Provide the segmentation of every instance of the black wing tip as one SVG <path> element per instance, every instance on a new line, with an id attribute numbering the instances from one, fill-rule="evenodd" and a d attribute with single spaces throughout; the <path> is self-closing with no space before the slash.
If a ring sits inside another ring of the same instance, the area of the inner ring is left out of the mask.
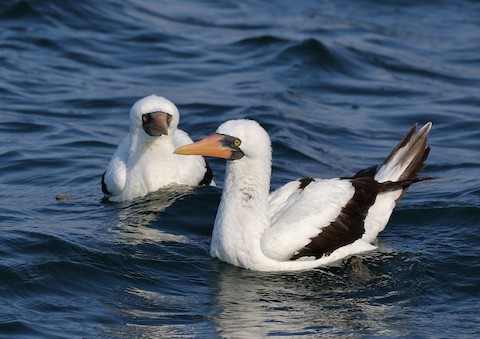
<path id="1" fill-rule="evenodd" d="M 206 170 L 205 174 L 203 178 L 199 183 L 200 186 L 206 186 L 210 185 L 213 179 L 213 172 L 207 160 L 205 160 L 205 164 Z"/>
<path id="2" fill-rule="evenodd" d="M 105 182 L 105 179 L 106 171 L 105 171 L 102 176 L 101 183 L 101 189 L 103 193 L 107 196 L 109 196 L 112 194 L 108 191 L 107 186 Z"/>
<path id="3" fill-rule="evenodd" d="M 353 177 L 346 177 L 346 179 L 352 179 L 365 177 L 369 177 L 373 178 L 376 174 L 377 173 L 380 166 L 379 165 L 375 165 L 361 170 L 356 173 Z"/>
<path id="4" fill-rule="evenodd" d="M 304 189 L 313 181 L 315 181 L 316 180 L 310 177 L 306 177 L 298 180 L 300 184 L 299 187 L 299 189 Z"/>
<path id="5" fill-rule="evenodd" d="M 393 181 L 388 181 L 381 183 L 377 183 L 380 187 L 380 192 L 387 192 L 399 190 L 403 190 L 402 196 L 412 183 L 413 184 L 419 182 L 433 180 L 438 179 L 435 177 L 416 177 L 414 178 L 408 179 L 392 182 Z"/>
<path id="6" fill-rule="evenodd" d="M 376 175 L 381 166 L 389 162 L 400 148 L 404 147 L 416 134 L 425 146 L 423 152 L 419 152 L 419 155 L 416 160 L 412 162 L 412 165 L 407 168 L 401 177 L 400 180 L 414 179 L 426 166 L 426 161 L 431 150 L 430 146 L 426 145 L 428 134 L 431 128 L 432 124 L 431 122 L 426 123 L 417 134 L 418 122 L 412 126 L 408 132 L 392 151 L 382 164 L 376 165 L 360 170 L 354 176 L 346 178 L 374 177 Z M 418 135 L 421 131 L 422 135 Z"/>

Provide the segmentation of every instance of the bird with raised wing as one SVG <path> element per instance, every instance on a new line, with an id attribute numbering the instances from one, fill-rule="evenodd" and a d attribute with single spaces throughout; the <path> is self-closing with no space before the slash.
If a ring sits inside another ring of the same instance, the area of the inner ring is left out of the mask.
<path id="1" fill-rule="evenodd" d="M 432 123 L 427 123 L 417 133 L 416 124 L 400 142 L 382 164 L 365 169 L 350 177 L 328 179 L 306 178 L 290 182 L 270 193 L 271 162 L 272 156 L 271 141 L 266 131 L 255 120 L 229 120 L 222 124 L 213 135 L 192 144 L 182 146 L 176 149 L 175 154 L 212 156 L 227 159 L 226 174 L 222 196 L 215 220 L 210 250 L 212 256 L 236 266 L 259 271 L 284 271 L 309 269 L 331 263 L 351 255 L 377 248 L 371 244 L 385 227 L 397 202 L 412 183 L 427 179 L 418 176 L 424 165 L 430 149 L 427 145 L 427 138 Z"/>

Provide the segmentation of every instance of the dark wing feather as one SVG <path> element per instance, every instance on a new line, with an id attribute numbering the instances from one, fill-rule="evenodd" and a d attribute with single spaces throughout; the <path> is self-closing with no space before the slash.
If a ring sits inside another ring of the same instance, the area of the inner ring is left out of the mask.
<path id="1" fill-rule="evenodd" d="M 335 250 L 341 247 L 352 243 L 363 236 L 365 231 L 364 226 L 364 222 L 369 209 L 374 204 L 376 197 L 379 192 L 380 186 L 373 178 L 367 177 L 350 179 L 355 189 L 355 192 L 352 198 L 342 209 L 336 220 L 326 227 L 315 237 L 310 240 L 312 241 L 289 259 L 295 260 L 305 256 L 313 256 L 317 258 L 330 254 Z"/>

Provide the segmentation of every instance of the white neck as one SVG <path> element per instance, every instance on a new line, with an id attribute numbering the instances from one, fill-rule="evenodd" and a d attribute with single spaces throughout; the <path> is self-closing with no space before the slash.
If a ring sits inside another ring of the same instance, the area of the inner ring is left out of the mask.
<path id="1" fill-rule="evenodd" d="M 226 173 L 223 194 L 217 214 L 212 237 L 211 250 L 211 255 L 234 265 L 254 269 L 261 263 L 269 260 L 262 252 L 260 245 L 261 238 L 264 232 L 270 225 L 270 218 L 268 200 L 270 186 L 271 164 L 270 158 L 264 159 L 254 159 L 245 157 L 241 159 L 227 162 Z"/>
<path id="2" fill-rule="evenodd" d="M 153 138 L 146 135 L 142 132 L 140 133 L 131 133 L 130 154 L 142 155 L 144 151 L 151 147 L 155 147 L 156 149 L 161 148 L 165 148 L 169 152 L 173 152 L 175 148 L 173 140 L 173 133 L 169 133 L 169 135 Z"/>

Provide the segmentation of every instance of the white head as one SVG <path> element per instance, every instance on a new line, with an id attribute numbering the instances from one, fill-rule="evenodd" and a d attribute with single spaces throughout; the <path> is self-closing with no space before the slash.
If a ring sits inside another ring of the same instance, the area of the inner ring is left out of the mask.
<path id="1" fill-rule="evenodd" d="M 239 160 L 245 157 L 255 159 L 260 159 L 269 161 L 271 158 L 271 144 L 269 136 L 263 127 L 253 120 L 240 119 L 238 120 L 231 120 L 226 122 L 219 126 L 216 133 L 198 142 L 180 147 L 175 150 L 175 154 L 213 156 L 230 160 Z"/>
<path id="2" fill-rule="evenodd" d="M 170 101 L 163 97 L 154 95 L 150 95 L 139 100 L 132 106 L 130 113 L 130 133 L 133 135 L 138 135 L 146 139 L 156 138 L 169 135 L 173 136 L 176 129 L 179 123 L 180 116 L 177 107 Z"/>

